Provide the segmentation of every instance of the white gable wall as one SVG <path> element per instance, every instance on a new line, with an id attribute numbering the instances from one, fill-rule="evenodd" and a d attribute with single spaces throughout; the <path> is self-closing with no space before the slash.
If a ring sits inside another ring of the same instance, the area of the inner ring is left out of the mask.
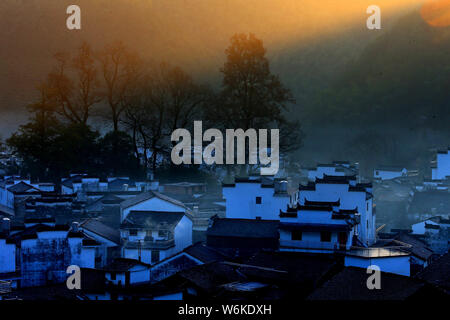
<path id="1" fill-rule="evenodd" d="M 0 239 L 0 273 L 6 273 L 15 272 L 16 270 L 16 263 L 15 265 L 16 257 L 16 248 L 15 244 L 7 244 L 5 239 Z"/>
<path id="2" fill-rule="evenodd" d="M 438 180 L 445 179 L 446 176 L 450 176 L 450 154 L 449 150 L 446 154 L 442 153 L 438 153 L 437 156 L 436 160 L 438 161 L 436 163 L 437 167 L 432 169 L 432 180 Z"/>
<path id="3" fill-rule="evenodd" d="M 367 258 L 351 256 L 345 256 L 345 266 L 348 267 L 349 266 L 362 268 L 367 269 L 368 266 L 375 265 L 379 267 L 381 272 L 391 273 L 406 276 L 410 276 L 410 256 L 397 256 L 389 257 L 371 258 Z M 383 279 L 380 280 L 383 282 Z"/>
<path id="4" fill-rule="evenodd" d="M 191 220 L 185 214 L 183 217 L 175 228 L 174 233 L 175 245 L 175 249 L 173 253 L 171 254 L 176 254 L 183 250 L 187 247 L 191 245 L 192 245 L 192 228 L 193 224 Z"/>
<path id="5" fill-rule="evenodd" d="M 267 220 L 279 220 L 280 209 L 281 210 L 285 211 L 290 201 L 289 195 L 279 196 L 281 195 L 274 196 L 274 188 L 263 188 L 260 183 L 236 183 L 234 187 L 223 186 L 223 196 L 226 200 L 226 218 L 254 219 L 257 217 Z M 256 204 L 256 197 L 261 197 L 261 204 Z"/>

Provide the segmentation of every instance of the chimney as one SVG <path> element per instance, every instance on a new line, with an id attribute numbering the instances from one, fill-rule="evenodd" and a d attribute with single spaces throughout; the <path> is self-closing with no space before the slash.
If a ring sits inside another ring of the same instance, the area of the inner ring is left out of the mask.
<path id="1" fill-rule="evenodd" d="M 73 224 L 72 225 L 71 230 L 74 232 L 78 232 L 79 230 L 79 223 L 75 221 L 71 223 Z"/>
<path id="2" fill-rule="evenodd" d="M 286 180 L 283 180 L 279 181 L 275 181 L 274 185 L 275 193 L 287 193 L 287 186 L 288 182 Z"/>
<path id="3" fill-rule="evenodd" d="M 125 184 L 123 185 L 124 191 L 128 191 L 128 189 L 129 185 L 127 184 Z"/>

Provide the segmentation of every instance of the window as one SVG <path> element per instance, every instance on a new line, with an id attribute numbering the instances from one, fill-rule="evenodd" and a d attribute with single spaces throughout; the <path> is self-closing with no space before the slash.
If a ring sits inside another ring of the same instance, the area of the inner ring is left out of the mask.
<path id="1" fill-rule="evenodd" d="M 129 235 L 132 236 L 137 236 L 137 230 L 133 229 L 129 231 Z"/>
<path id="2" fill-rule="evenodd" d="M 116 274 L 117 273 L 113 272 L 111 274 L 111 280 L 116 280 Z"/>
<path id="3" fill-rule="evenodd" d="M 151 253 L 151 263 L 154 263 L 159 262 L 160 258 L 160 252 L 157 250 L 152 250 Z"/>
<path id="4" fill-rule="evenodd" d="M 161 237 L 166 237 L 168 234 L 167 230 L 159 230 L 158 232 L 158 236 Z"/>
<path id="5" fill-rule="evenodd" d="M 295 231 L 292 231 L 291 236 L 291 240 L 295 240 L 300 241 L 302 240 L 302 232 L 297 230 L 293 230 Z"/>
<path id="6" fill-rule="evenodd" d="M 256 197 L 256 204 L 261 204 L 262 202 L 262 198 L 260 197 Z"/>
<path id="7" fill-rule="evenodd" d="M 322 231 L 324 232 L 321 232 L 320 236 L 321 238 L 321 242 L 331 242 L 331 232 L 326 231 Z"/>

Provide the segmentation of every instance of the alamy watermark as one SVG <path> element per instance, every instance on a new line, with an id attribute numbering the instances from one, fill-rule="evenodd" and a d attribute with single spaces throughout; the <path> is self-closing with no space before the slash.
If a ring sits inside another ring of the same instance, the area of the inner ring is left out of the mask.
<path id="1" fill-rule="evenodd" d="M 80 290 L 81 288 L 81 270 L 79 266 L 75 265 L 71 265 L 67 268 L 66 273 L 70 275 L 69 276 L 66 281 L 66 285 L 69 290 L 73 290 L 75 289 Z"/>
<path id="2" fill-rule="evenodd" d="M 221 131 L 213 128 L 206 130 L 203 134 L 202 121 L 194 121 L 194 133 L 193 135 L 194 145 L 192 148 L 192 140 L 191 133 L 186 129 L 176 129 L 171 136 L 171 140 L 179 143 L 172 148 L 171 157 L 172 162 L 177 165 L 184 164 L 200 164 L 204 163 L 208 165 L 217 164 L 246 164 L 246 155 L 248 155 L 248 164 L 254 165 L 261 164 L 260 175 L 275 175 L 279 169 L 279 129 L 270 129 L 270 147 L 268 147 L 268 129 L 249 129 L 245 131 L 242 129 L 225 129 L 225 141 Z M 211 142 L 206 146 L 203 150 L 203 142 Z M 246 141 L 248 141 L 248 152 L 246 152 Z M 226 152 L 224 157 L 224 143 Z"/>
<path id="3" fill-rule="evenodd" d="M 375 265 L 370 265 L 369 267 L 368 265 L 366 272 L 371 275 L 367 278 L 366 284 L 368 289 L 370 290 L 377 289 L 381 289 L 381 270 L 379 266 Z"/>

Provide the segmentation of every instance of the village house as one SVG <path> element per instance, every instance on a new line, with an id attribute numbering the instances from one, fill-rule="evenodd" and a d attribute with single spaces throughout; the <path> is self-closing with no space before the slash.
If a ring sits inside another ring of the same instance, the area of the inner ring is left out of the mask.
<path id="1" fill-rule="evenodd" d="M 376 234 L 376 222 L 375 213 L 373 209 L 373 189 L 371 183 L 356 183 L 356 176 L 329 176 L 324 174 L 323 178 L 316 178 L 315 182 L 310 182 L 306 185 L 300 185 L 298 190 L 292 197 L 291 208 L 306 206 L 309 203 L 333 203 L 335 212 L 354 212 L 356 224 L 354 231 L 358 243 L 363 246 L 369 246 L 375 242 Z M 347 238 L 346 241 L 351 240 Z"/>
<path id="2" fill-rule="evenodd" d="M 128 199 L 120 204 L 120 219 L 122 223 L 124 220 L 131 211 L 149 211 L 172 212 L 180 212 L 185 213 L 190 211 L 183 203 L 179 201 L 155 191 L 146 191 Z"/>
<path id="3" fill-rule="evenodd" d="M 205 193 L 206 191 L 206 185 L 207 184 L 203 183 L 183 182 L 180 182 L 176 183 L 169 183 L 162 185 L 162 189 L 161 191 L 165 193 L 172 194 L 187 195 L 198 196 Z"/>
<path id="4" fill-rule="evenodd" d="M 230 184 L 223 184 L 223 196 L 226 201 L 226 210 L 225 214 L 226 218 L 246 219 L 278 220 L 279 211 L 286 208 L 289 203 L 290 199 L 287 188 L 287 181 L 283 179 L 277 179 L 265 177 L 250 177 L 248 178 L 236 178 L 234 183 Z"/>
<path id="5" fill-rule="evenodd" d="M 109 226 L 101 222 L 97 219 L 90 218 L 79 224 L 78 228 L 85 234 L 99 243 L 100 244 L 96 247 L 95 258 L 95 267 L 98 268 L 104 267 L 106 264 L 111 263 L 114 258 L 120 257 L 120 231 Z"/>
<path id="6" fill-rule="evenodd" d="M 190 210 L 180 202 L 171 198 L 154 191 L 147 191 L 125 201 L 120 204 L 122 251 L 122 257 L 136 259 L 145 263 L 153 264 L 181 251 L 192 244 L 192 218 Z"/>
<path id="7" fill-rule="evenodd" d="M 98 244 L 96 241 L 79 231 L 67 225 L 57 225 L 50 219 L 45 219 L 41 221 L 37 219 L 25 220 L 25 227 L 20 231 L 12 233 L 8 236 L 8 241 L 13 242 L 16 248 L 16 258 L 13 259 L 20 262 L 16 267 L 20 272 L 20 287 L 30 287 L 61 283 L 65 282 L 67 278 L 66 268 L 71 265 L 77 265 L 81 267 L 94 268 L 95 264 L 95 251 Z"/>
<path id="8" fill-rule="evenodd" d="M 220 261 L 224 261 L 227 257 L 222 253 L 202 243 L 199 242 L 186 248 L 182 251 L 153 265 L 151 268 L 151 282 L 154 283 L 161 281 L 175 274 L 180 271 L 189 269 L 195 266 Z"/>
<path id="9" fill-rule="evenodd" d="M 137 182 L 132 180 L 128 177 L 109 177 L 105 179 L 99 178 L 101 177 L 90 176 L 86 174 L 71 174 L 70 177 L 61 179 L 61 192 L 64 194 L 80 193 L 95 192 L 105 192 L 128 191 L 136 191 L 140 192 L 157 189 L 159 185 L 157 181 L 145 181 Z"/>
<path id="10" fill-rule="evenodd" d="M 209 247 L 217 249 L 230 255 L 249 255 L 262 250 L 278 250 L 279 244 L 279 239 L 280 235 L 278 230 L 279 224 L 279 220 L 247 219 L 238 219 L 226 218 L 224 219 L 212 217 L 210 226 L 207 231 L 206 236 L 206 243 Z"/>
<path id="11" fill-rule="evenodd" d="M 344 176 L 357 175 L 359 172 L 359 168 L 358 164 L 351 164 L 347 161 L 333 161 L 333 164 L 318 164 L 316 168 L 307 168 L 308 181 L 315 181 L 316 178 L 323 178 L 324 174 L 334 176 Z"/>
<path id="12" fill-rule="evenodd" d="M 407 169 L 403 167 L 389 166 L 381 166 L 379 167 L 374 169 L 374 176 L 373 174 L 374 179 L 384 180 L 388 180 L 396 178 L 405 176 L 409 173 Z"/>
<path id="13" fill-rule="evenodd" d="M 181 251 L 192 244 L 192 221 L 190 217 L 183 212 L 153 211 L 131 211 L 123 221 L 121 225 L 122 251 L 122 256 L 126 258 L 131 258 L 149 264 L 154 264 Z"/>
<path id="14" fill-rule="evenodd" d="M 436 156 L 436 160 L 432 163 L 432 180 L 445 180 L 449 175 L 450 177 L 450 147 L 448 150 L 442 151 L 438 151 Z"/>
<path id="15" fill-rule="evenodd" d="M 429 230 L 438 230 L 442 228 L 450 228 L 450 219 L 448 215 L 447 218 L 440 216 L 435 216 L 430 218 L 429 218 L 414 224 L 411 226 L 412 232 L 412 234 L 419 235 L 424 235 L 428 232 L 434 232 Z M 436 227 L 431 227 L 434 226 Z"/>
<path id="16" fill-rule="evenodd" d="M 7 176 L 4 180 L 0 181 L 0 206 L 9 212 L 5 213 L 14 213 L 15 206 L 20 202 L 30 197 L 37 197 L 44 193 L 49 193 L 54 192 L 54 184 L 50 183 L 31 183 L 30 179 L 28 179 L 12 176 Z"/>
<path id="17" fill-rule="evenodd" d="M 411 275 L 415 274 L 427 267 L 435 254 L 425 241 L 418 236 L 411 233 L 410 234 L 410 230 L 391 230 L 391 233 L 379 233 L 379 239 L 384 242 L 384 247 L 401 247 L 405 251 L 411 253 L 410 261 L 411 271 Z"/>
<path id="18" fill-rule="evenodd" d="M 339 209 L 340 205 L 340 200 L 333 202 L 324 202 L 310 201 L 305 198 L 305 204 L 296 206 L 280 212 L 280 250 L 291 251 L 322 252 L 333 252 L 336 250 L 349 250 L 358 234 L 358 225 L 360 222 L 360 216 L 356 208 L 349 210 Z"/>

